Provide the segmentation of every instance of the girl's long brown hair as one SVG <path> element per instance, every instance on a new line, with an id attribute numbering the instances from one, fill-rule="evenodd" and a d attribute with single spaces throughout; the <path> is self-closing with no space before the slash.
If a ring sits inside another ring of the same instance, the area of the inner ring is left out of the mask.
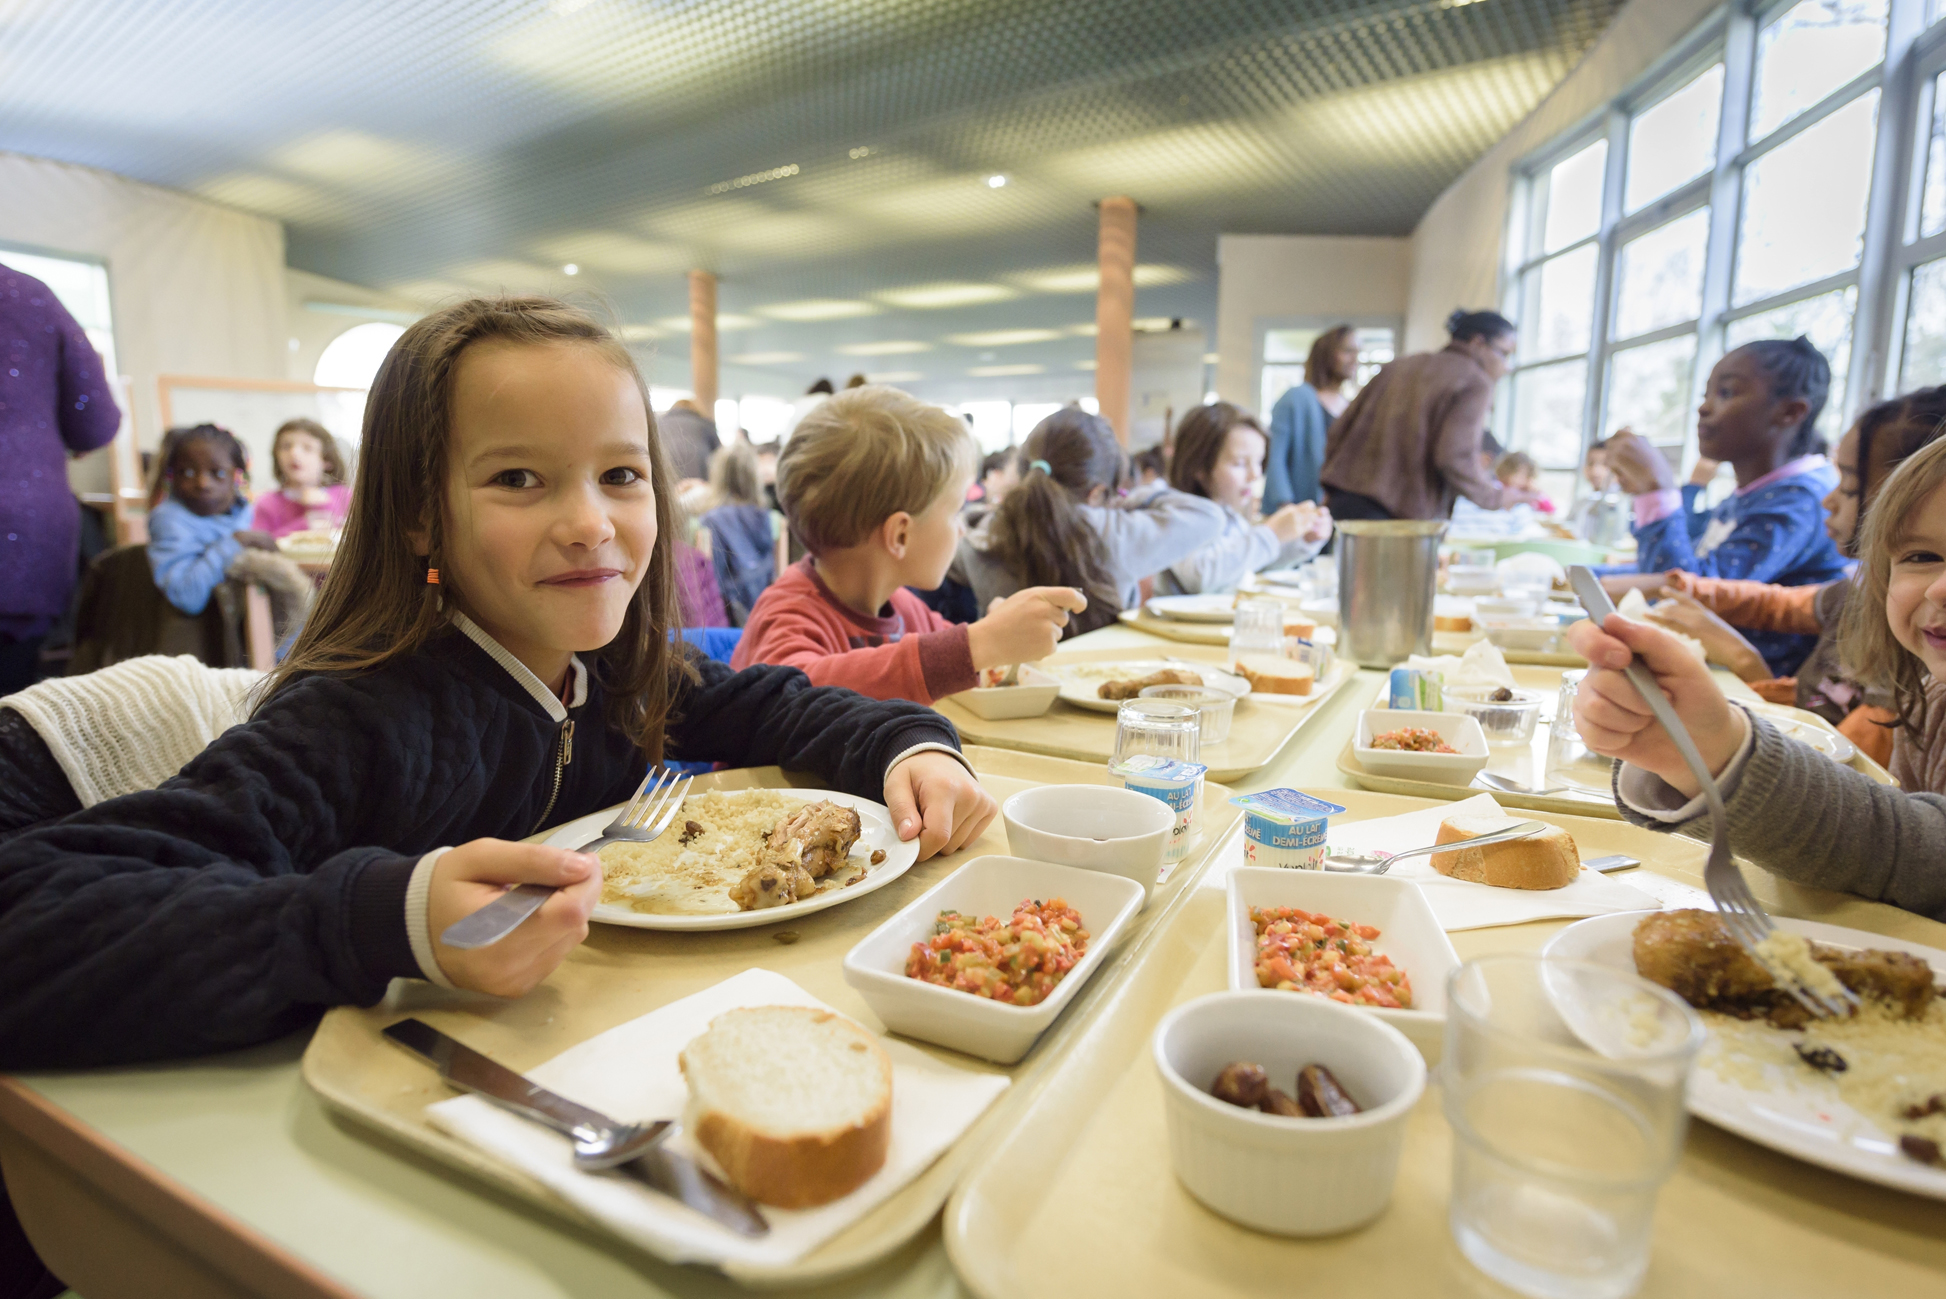
<path id="1" fill-rule="evenodd" d="M 1898 642 L 1887 616 L 1886 601 L 1894 555 L 1910 534 L 1912 516 L 1946 479 L 1946 439 L 1938 438 L 1938 422 L 1931 425 L 1933 440 L 1908 456 L 1873 493 L 1867 484 L 1856 548 L 1861 560 L 1845 605 L 1840 635 L 1840 656 L 1847 669 L 1863 681 L 1890 691 L 1899 726 L 1918 726 L 1922 720 L 1928 675 L 1918 657 Z M 1860 476 L 1868 469 L 1865 437 L 1860 437 Z"/>
<path id="2" fill-rule="evenodd" d="M 1109 573 L 1108 558 L 1101 536 L 1078 510 L 1098 484 L 1114 492 L 1125 475 L 1125 458 L 1111 427 L 1101 418 L 1078 409 L 1064 409 L 1044 419 L 1032 430 L 1021 452 L 1025 474 L 988 521 L 989 551 L 1022 586 L 1065 585 L 1081 589 L 1089 608 L 1072 618 L 1065 634 L 1072 636 L 1113 624 L 1121 608 L 1121 595 Z"/>
<path id="3" fill-rule="evenodd" d="M 260 698 L 265 702 L 298 678 L 312 673 L 366 673 L 419 648 L 450 625 L 439 594 L 456 594 L 449 576 L 440 586 L 426 584 L 426 568 L 440 568 L 449 529 L 449 456 L 455 371 L 466 347 L 489 340 L 522 345 L 586 345 L 634 379 L 649 413 L 649 394 L 628 350 L 589 313 L 553 298 L 516 297 L 469 300 L 431 314 L 409 327 L 385 358 L 369 393 L 351 504 L 331 571 L 298 641 L 267 682 Z M 695 670 L 671 645 L 669 628 L 680 626 L 672 543 L 679 536 L 674 487 L 651 412 L 646 427 L 659 538 L 617 637 L 591 657 L 607 699 L 608 719 L 657 763 L 663 756 L 664 732 L 677 682 Z M 429 557 L 416 555 L 410 536 L 423 531 L 430 541 Z"/>
<path id="4" fill-rule="evenodd" d="M 1231 403 L 1218 401 L 1196 407 L 1183 417 L 1176 430 L 1174 453 L 1169 462 L 1168 478 L 1171 486 L 1186 493 L 1206 497 L 1210 495 L 1206 480 L 1221 457 L 1229 432 L 1240 426 L 1257 432 L 1268 448 L 1269 437 L 1255 417 Z"/>

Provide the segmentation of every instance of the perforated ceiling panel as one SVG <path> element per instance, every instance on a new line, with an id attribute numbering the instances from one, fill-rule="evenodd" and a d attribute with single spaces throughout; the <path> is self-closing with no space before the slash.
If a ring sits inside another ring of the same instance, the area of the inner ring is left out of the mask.
<path id="1" fill-rule="evenodd" d="M 741 0 L 410 3 L 394 0 L 0 0 L 0 148 L 103 167 L 285 220 L 292 265 L 427 300 L 478 289 L 592 289 L 606 295 L 658 362 L 657 381 L 681 381 L 687 268 L 720 273 L 726 392 L 794 391 L 817 373 L 896 371 L 933 396 L 1088 387 L 1095 198 L 1125 192 L 1141 202 L 1137 315 L 1212 321 L 1218 232 L 1403 234 L 1459 171 L 1534 106 L 1599 34 L 1620 0 L 1314 0 L 1302 4 L 1223 0 Z M 1045 379 L 977 379 L 967 371 L 996 364 L 1045 366 Z"/>

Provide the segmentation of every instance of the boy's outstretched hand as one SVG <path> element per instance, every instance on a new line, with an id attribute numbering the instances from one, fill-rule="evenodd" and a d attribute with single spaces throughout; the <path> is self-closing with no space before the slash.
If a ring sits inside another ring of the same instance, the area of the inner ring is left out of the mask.
<path id="1" fill-rule="evenodd" d="M 974 668 L 979 669 L 1040 661 L 1053 653 L 1071 614 L 1085 611 L 1088 602 L 1080 591 L 1069 587 L 1049 586 L 1024 589 L 991 605 L 986 616 L 968 626 L 968 644 Z"/>
<path id="2" fill-rule="evenodd" d="M 956 852 L 979 836 L 995 817 L 999 805 L 958 759 L 939 751 L 924 751 L 896 764 L 886 777 L 885 800 L 901 842 L 919 837 L 919 861 Z"/>
<path id="3" fill-rule="evenodd" d="M 596 857 L 559 848 L 480 838 L 452 849 L 434 863 L 427 904 L 427 922 L 434 955 L 447 978 L 458 987 L 505 997 L 520 997 L 542 982 L 587 933 L 589 918 L 600 897 L 603 873 Z M 472 950 L 452 949 L 438 940 L 447 927 L 498 897 L 508 884 L 542 883 L 559 889 L 535 914 L 495 944 Z"/>
<path id="4" fill-rule="evenodd" d="M 1694 797 L 1700 789 L 1675 746 L 1625 672 L 1632 653 L 1639 654 L 1690 733 L 1711 775 L 1720 775 L 1741 746 L 1749 723 L 1743 712 L 1728 703 L 1707 669 L 1684 645 L 1659 628 L 1632 622 L 1616 613 L 1600 628 L 1585 620 L 1568 629 L 1569 643 L 1592 664 L 1574 698 L 1574 726 L 1592 751 L 1653 772 L 1686 797 Z"/>

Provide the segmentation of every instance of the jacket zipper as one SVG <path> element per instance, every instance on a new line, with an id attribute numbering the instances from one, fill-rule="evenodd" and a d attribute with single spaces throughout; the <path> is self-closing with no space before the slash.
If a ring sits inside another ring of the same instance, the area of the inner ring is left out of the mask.
<path id="1" fill-rule="evenodd" d="M 530 831 L 530 835 L 537 832 L 545 825 L 559 794 L 565 767 L 571 763 L 574 722 L 571 718 L 564 721 L 561 727 L 557 757 L 549 799 L 535 824 Z"/>

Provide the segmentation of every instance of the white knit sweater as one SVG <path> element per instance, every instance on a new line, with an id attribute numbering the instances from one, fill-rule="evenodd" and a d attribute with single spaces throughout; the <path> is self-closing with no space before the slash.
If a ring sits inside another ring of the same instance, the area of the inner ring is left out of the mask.
<path id="1" fill-rule="evenodd" d="M 13 708 L 37 731 L 68 778 L 82 807 L 160 785 L 223 732 L 247 717 L 249 693 L 264 677 L 252 669 L 211 669 L 192 656 L 151 655 L 130 659 L 86 675 L 49 679 L 0 700 L 0 707 Z"/>

